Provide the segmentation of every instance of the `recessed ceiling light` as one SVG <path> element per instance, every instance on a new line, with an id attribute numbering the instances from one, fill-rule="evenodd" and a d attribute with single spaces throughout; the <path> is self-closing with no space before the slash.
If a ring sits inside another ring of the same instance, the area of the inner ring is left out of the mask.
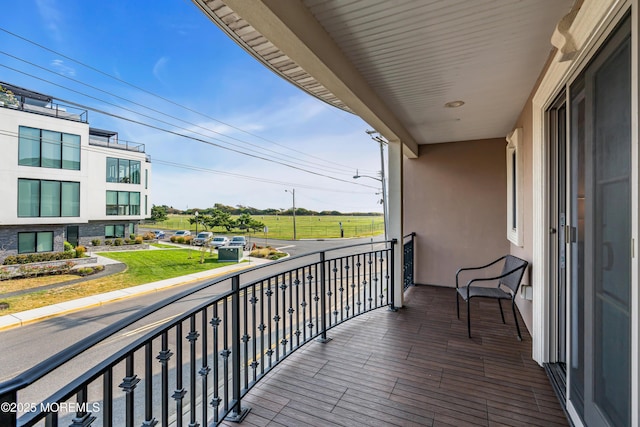
<path id="1" fill-rule="evenodd" d="M 465 104 L 465 102 L 461 100 L 457 100 L 455 101 L 447 102 L 445 105 L 446 108 L 456 108 L 460 107 Z"/>

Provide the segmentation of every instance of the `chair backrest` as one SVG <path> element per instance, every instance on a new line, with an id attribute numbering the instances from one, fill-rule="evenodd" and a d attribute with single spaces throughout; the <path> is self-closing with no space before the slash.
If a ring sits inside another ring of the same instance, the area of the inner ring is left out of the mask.
<path id="1" fill-rule="evenodd" d="M 505 263 L 501 275 L 508 274 L 504 277 L 500 278 L 499 283 L 511 289 L 514 295 L 516 294 L 521 281 L 527 266 L 528 266 L 528 262 L 512 255 L 507 255 L 505 258 Z"/>

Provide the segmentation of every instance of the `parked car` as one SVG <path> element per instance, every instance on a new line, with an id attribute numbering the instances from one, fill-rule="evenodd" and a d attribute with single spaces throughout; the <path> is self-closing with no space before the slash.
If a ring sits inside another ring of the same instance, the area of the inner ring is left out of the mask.
<path id="1" fill-rule="evenodd" d="M 239 246 L 245 249 L 247 248 L 247 242 L 245 237 L 243 236 L 234 236 L 229 242 L 226 246 L 237 247 Z"/>
<path id="2" fill-rule="evenodd" d="M 165 232 L 161 230 L 153 230 L 152 233 L 154 233 L 156 238 L 157 239 L 161 239 L 165 238 Z"/>
<path id="3" fill-rule="evenodd" d="M 214 236 L 211 242 L 211 245 L 216 249 L 217 249 L 222 246 L 225 246 L 229 244 L 229 239 L 225 236 Z"/>
<path id="4" fill-rule="evenodd" d="M 187 230 L 179 230 L 174 233 L 174 236 L 179 237 L 183 237 L 190 236 L 191 234 L 191 232 Z"/>
<path id="5" fill-rule="evenodd" d="M 207 244 L 209 244 L 213 236 L 213 232 L 200 232 L 192 241 L 193 245 L 196 245 L 201 246 Z"/>

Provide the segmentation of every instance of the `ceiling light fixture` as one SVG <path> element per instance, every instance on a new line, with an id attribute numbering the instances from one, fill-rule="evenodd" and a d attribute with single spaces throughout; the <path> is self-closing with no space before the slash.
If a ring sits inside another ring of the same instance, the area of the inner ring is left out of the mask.
<path id="1" fill-rule="evenodd" d="M 444 106 L 447 108 L 456 108 L 460 107 L 465 104 L 465 102 L 461 100 L 457 100 L 455 101 L 447 102 Z"/>

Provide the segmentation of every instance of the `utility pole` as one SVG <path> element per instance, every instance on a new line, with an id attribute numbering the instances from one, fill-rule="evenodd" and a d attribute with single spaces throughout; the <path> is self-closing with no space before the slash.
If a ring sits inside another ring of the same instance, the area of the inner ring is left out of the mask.
<path id="1" fill-rule="evenodd" d="M 289 192 L 292 194 L 293 200 L 293 240 L 296 240 L 296 220 L 295 209 L 296 211 L 295 202 L 295 188 L 291 190 L 285 189 L 285 192 Z"/>

